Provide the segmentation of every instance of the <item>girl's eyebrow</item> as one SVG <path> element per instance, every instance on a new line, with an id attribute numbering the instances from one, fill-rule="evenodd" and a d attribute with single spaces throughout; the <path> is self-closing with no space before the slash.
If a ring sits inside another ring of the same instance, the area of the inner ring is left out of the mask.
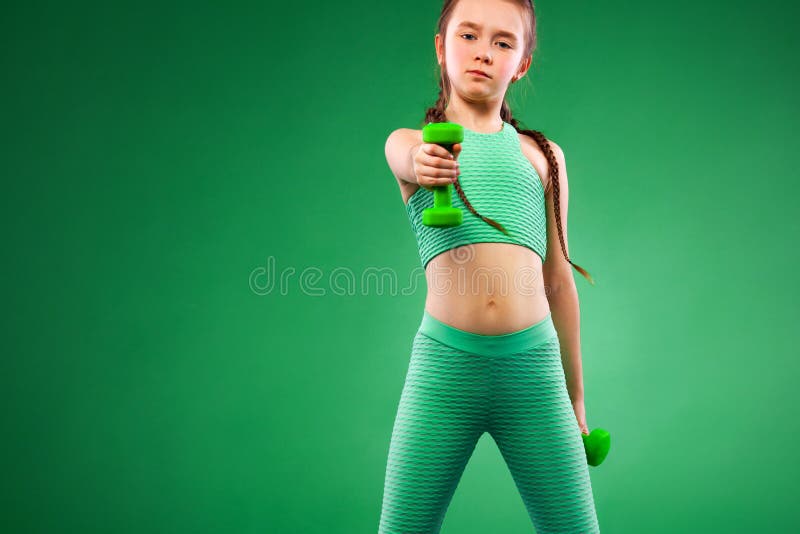
<path id="1" fill-rule="evenodd" d="M 479 30 L 483 27 L 481 25 L 474 22 L 468 21 L 464 21 L 459 24 L 458 27 L 462 27 L 462 26 L 475 28 Z M 506 31 L 501 30 L 496 32 L 496 35 L 499 35 L 507 37 L 513 40 L 516 40 L 516 36 L 513 33 Z"/>

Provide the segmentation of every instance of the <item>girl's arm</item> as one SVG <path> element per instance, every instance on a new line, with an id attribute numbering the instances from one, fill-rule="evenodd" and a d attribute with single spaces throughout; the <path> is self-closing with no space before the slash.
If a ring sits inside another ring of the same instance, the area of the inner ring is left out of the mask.
<path id="1" fill-rule="evenodd" d="M 580 339 L 580 313 L 578 296 L 571 265 L 564 256 L 559 238 L 555 215 L 552 176 L 548 176 L 545 200 L 547 215 L 547 253 L 543 268 L 544 284 L 551 311 L 553 322 L 558 334 L 562 361 L 569 395 L 573 403 L 584 400 Z M 562 149 L 555 143 L 549 140 L 558 164 L 559 203 L 562 234 L 567 254 L 569 253 L 567 234 L 568 186 L 565 158 Z"/>
<path id="2" fill-rule="evenodd" d="M 385 144 L 385 155 L 390 168 L 398 181 L 406 182 L 416 184 L 417 182 L 413 167 L 412 147 L 413 148 L 422 143 L 422 136 L 421 131 L 405 128 L 399 128 L 391 133 L 388 137 Z"/>

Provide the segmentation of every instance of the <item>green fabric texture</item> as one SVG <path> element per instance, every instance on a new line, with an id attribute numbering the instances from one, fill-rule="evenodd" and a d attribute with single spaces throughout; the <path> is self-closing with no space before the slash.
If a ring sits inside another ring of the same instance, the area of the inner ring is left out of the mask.
<path id="1" fill-rule="evenodd" d="M 422 212 L 433 205 L 433 192 L 421 187 L 410 197 L 406 205 L 407 214 L 416 239 L 423 269 L 438 254 L 463 245 L 482 242 L 501 242 L 518 244 L 530 248 L 544 260 L 546 253 L 546 217 L 544 191 L 540 177 L 526 156 L 522 153 L 519 136 L 513 125 L 504 121 L 502 130 L 494 133 L 480 133 L 464 128 L 464 138 L 458 159 L 460 166 L 459 182 L 467 199 L 479 213 L 500 223 L 510 232 L 506 235 L 471 212 L 462 201 L 454 186 L 450 186 L 452 206 L 463 210 L 463 224 L 447 228 L 430 227 L 422 224 Z"/>
<path id="2" fill-rule="evenodd" d="M 434 318 L 426 312 L 412 344 L 410 361 L 393 428 L 386 468 L 379 534 L 438 533 L 463 471 L 480 437 L 487 431 L 494 439 L 512 475 L 537 534 L 600 533 L 584 446 L 568 393 L 561 361 L 559 341 L 550 314 L 531 327 L 506 335 L 486 336 L 457 329 Z"/>

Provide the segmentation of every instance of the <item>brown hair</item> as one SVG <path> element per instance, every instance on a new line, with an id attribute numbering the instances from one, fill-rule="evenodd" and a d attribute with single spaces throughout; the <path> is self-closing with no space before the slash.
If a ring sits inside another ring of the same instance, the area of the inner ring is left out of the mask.
<path id="1" fill-rule="evenodd" d="M 550 143 L 542 132 L 529 129 L 520 129 L 517 120 L 513 118 L 511 110 L 508 104 L 504 98 L 500 114 L 503 121 L 512 124 L 518 132 L 533 138 L 546 157 L 550 171 L 550 183 L 553 189 L 555 218 L 562 252 L 567 261 L 585 277 L 593 285 L 595 283 L 588 272 L 570 260 L 567 253 L 561 224 L 559 196 L 558 164 Z M 427 109 L 423 123 L 438 122 L 447 122 L 445 111 L 450 95 L 450 83 L 446 68 L 442 68 L 439 78 L 440 91 L 439 96 L 434 106 Z M 536 19 L 532 0 L 507 0 L 519 5 L 526 14 L 530 22 L 525 29 L 525 53 L 523 57 L 531 57 L 536 46 Z M 444 38 L 450 18 L 458 0 L 445 0 L 437 24 L 439 34 Z M 507 235 L 508 231 L 499 223 L 478 213 L 467 199 L 457 178 L 454 185 L 459 196 L 463 202 L 471 212 Z"/>

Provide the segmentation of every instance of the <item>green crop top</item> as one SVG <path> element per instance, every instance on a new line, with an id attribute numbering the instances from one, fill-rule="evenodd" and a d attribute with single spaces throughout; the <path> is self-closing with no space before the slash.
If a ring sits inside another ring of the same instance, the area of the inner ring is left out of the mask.
<path id="1" fill-rule="evenodd" d="M 421 186 L 409 199 L 405 207 L 415 235 L 423 268 L 437 255 L 457 247 L 472 243 L 489 242 L 510 243 L 528 247 L 539 255 L 544 263 L 546 255 L 546 216 L 544 190 L 539 175 L 521 149 L 518 133 L 514 126 L 504 120 L 502 130 L 494 133 L 480 133 L 464 128 L 464 138 L 458 159 L 460 166 L 459 182 L 466 197 L 478 213 L 501 223 L 511 235 L 506 235 L 471 212 L 462 201 L 454 187 L 450 187 L 452 206 L 463 210 L 463 224 L 453 227 L 431 227 L 422 224 L 422 211 L 433 205 L 433 193 Z"/>

